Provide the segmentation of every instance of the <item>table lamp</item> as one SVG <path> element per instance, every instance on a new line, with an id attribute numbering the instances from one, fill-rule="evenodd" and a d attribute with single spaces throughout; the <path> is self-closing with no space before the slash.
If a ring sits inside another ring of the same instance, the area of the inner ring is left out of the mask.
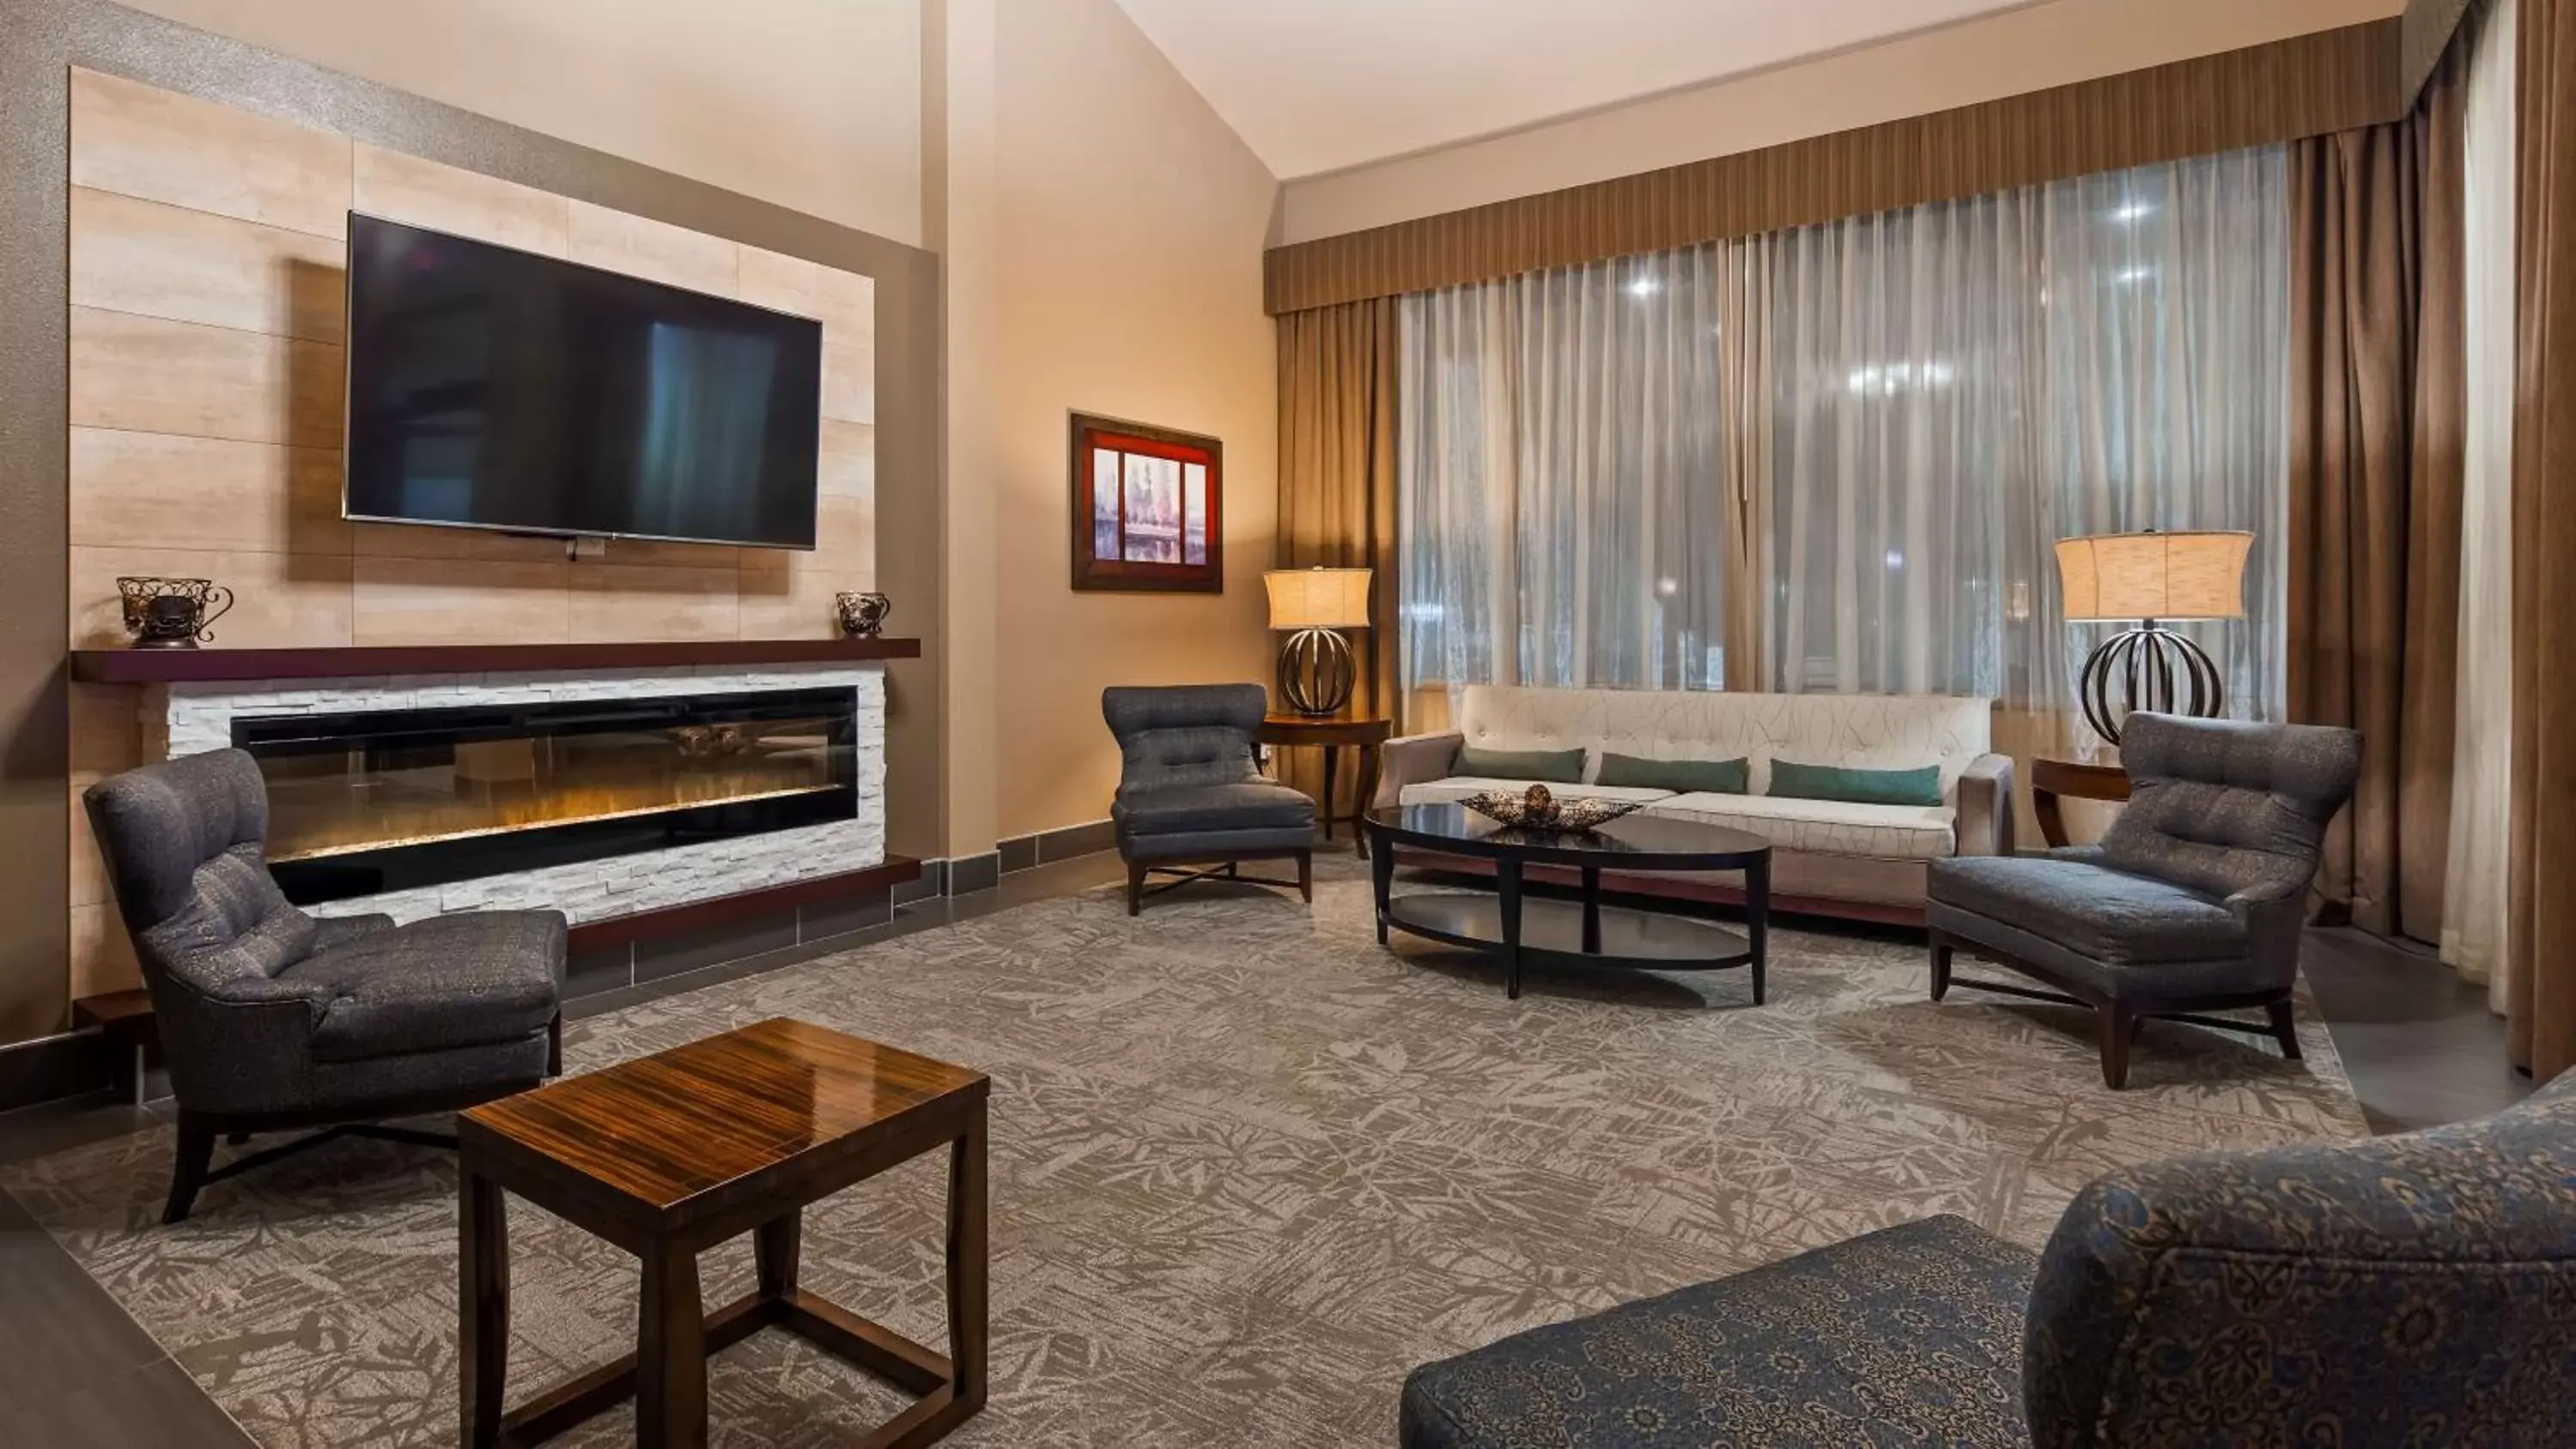
<path id="1" fill-rule="evenodd" d="M 1311 717 L 1338 713 L 1350 700 L 1356 680 L 1356 669 L 1349 643 L 1339 630 L 1369 627 L 1370 568 L 1313 568 L 1266 572 L 1271 629 L 1289 633 L 1282 646 L 1277 678 L 1280 695 L 1291 709 Z"/>
<path id="2" fill-rule="evenodd" d="M 2171 621 L 2243 618 L 2242 578 L 2254 536 L 2249 532 L 2149 532 L 2068 537 L 2055 545 L 2067 622 L 2136 622 L 2100 644 L 2087 659 L 2080 674 L 2078 696 L 2087 724 L 2109 744 L 2120 742 L 2119 722 L 2136 709 L 2214 719 L 2225 712 L 2223 680 L 2216 665 L 2197 643 L 2163 625 Z M 2115 678 L 2120 695 L 2115 712 L 2113 694 Z"/>

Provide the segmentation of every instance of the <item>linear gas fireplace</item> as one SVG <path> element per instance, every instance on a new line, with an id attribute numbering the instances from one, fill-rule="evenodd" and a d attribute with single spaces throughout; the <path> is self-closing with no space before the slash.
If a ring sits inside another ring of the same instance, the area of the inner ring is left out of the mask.
<path id="1" fill-rule="evenodd" d="M 573 700 L 342 713 L 234 715 L 231 740 L 259 760 L 270 798 L 269 862 L 282 890 L 298 904 L 334 901 L 848 820 L 857 809 L 855 694 L 847 687 L 662 698 Z"/>

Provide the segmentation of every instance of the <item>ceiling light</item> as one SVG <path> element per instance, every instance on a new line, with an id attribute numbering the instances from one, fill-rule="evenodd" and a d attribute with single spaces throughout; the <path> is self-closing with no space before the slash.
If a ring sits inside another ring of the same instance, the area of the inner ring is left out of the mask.
<path id="1" fill-rule="evenodd" d="M 2131 267 L 2118 272 L 2115 277 L 2116 281 L 2124 285 L 2136 285 L 2152 279 L 2156 274 L 2155 269 L 2151 267 Z"/>
<path id="2" fill-rule="evenodd" d="M 2131 200 L 2113 209 L 2109 214 L 2111 220 L 2123 223 L 2135 223 L 2154 213 L 2157 208 L 2153 204 L 2141 201 Z"/>
<path id="3" fill-rule="evenodd" d="M 1633 296 L 1641 298 L 1651 296 L 1660 290 L 1660 281 L 1651 275 L 1641 275 L 1627 283 L 1627 291 Z"/>

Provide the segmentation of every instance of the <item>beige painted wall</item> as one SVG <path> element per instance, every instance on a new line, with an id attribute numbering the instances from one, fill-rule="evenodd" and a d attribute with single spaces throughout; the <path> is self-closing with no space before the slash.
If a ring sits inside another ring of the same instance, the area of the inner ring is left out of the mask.
<path id="1" fill-rule="evenodd" d="M 1649 99 L 1478 141 L 1288 183 L 1276 243 L 1293 243 L 1759 148 L 2396 15 L 2406 0 L 2046 0 L 2040 4 L 1846 53 Z"/>
<path id="2" fill-rule="evenodd" d="M 126 0 L 135 7 L 508 122 L 913 245 L 922 245 L 920 141 L 921 0 Z"/>
<path id="3" fill-rule="evenodd" d="M 1119 762 L 1098 710 L 1104 685 L 1268 679 L 1271 650 L 1260 574 L 1272 563 L 1276 520 L 1275 339 L 1262 307 L 1260 254 L 1276 194 L 1275 179 L 1111 0 L 999 0 L 995 20 L 993 388 L 985 460 L 994 492 L 996 830 L 1004 838 L 1105 818 Z M 1068 579 L 1067 414 L 1077 409 L 1214 435 L 1224 442 L 1226 588 L 1222 595 L 1074 593 Z M 960 469 L 953 488 L 977 483 Z"/>

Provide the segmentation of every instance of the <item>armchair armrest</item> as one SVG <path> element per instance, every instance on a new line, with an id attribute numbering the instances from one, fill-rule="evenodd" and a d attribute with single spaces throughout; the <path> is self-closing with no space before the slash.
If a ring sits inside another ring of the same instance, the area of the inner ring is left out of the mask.
<path id="1" fill-rule="evenodd" d="M 2309 878 L 2293 882 L 2275 882 L 2231 893 L 2220 902 L 2245 926 L 2253 958 L 2276 973 L 2285 984 L 2295 973 L 2308 912 Z"/>
<path id="2" fill-rule="evenodd" d="M 1463 743 L 1463 733 L 1449 732 L 1413 736 L 1392 740 L 1382 748 L 1380 776 L 1376 796 L 1369 804 L 1370 809 L 1391 807 L 1399 803 L 1402 791 L 1407 785 L 1434 781 L 1448 777 Z"/>
<path id="3" fill-rule="evenodd" d="M 1958 780 L 1955 801 L 1955 855 L 2013 855 L 2015 846 L 2014 769 L 2011 756 L 1990 752 L 1971 762 Z"/>

